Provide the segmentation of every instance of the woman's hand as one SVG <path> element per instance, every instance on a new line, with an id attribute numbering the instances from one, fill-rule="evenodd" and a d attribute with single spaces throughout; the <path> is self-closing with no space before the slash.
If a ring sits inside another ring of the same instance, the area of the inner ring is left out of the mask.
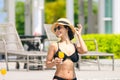
<path id="1" fill-rule="evenodd" d="M 76 34 L 78 35 L 82 33 L 82 25 L 81 24 L 77 24 L 78 28 L 75 28 Z"/>
<path id="2" fill-rule="evenodd" d="M 55 64 L 61 64 L 63 59 L 57 58 L 55 58 L 54 61 Z"/>

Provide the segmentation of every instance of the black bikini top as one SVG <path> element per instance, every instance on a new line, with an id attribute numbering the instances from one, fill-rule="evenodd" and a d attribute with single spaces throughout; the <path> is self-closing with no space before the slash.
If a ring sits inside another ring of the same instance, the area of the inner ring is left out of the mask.
<path id="1" fill-rule="evenodd" d="M 69 59 L 73 62 L 77 62 L 79 59 L 78 51 L 77 51 L 76 47 L 75 47 L 75 51 L 72 55 L 68 56 L 63 52 L 60 50 L 59 45 L 58 43 L 58 51 L 54 54 L 54 58 L 58 57 L 58 53 L 60 52 L 64 53 L 64 56 L 63 61 L 66 61 L 64 60 Z M 73 45 L 75 46 L 75 44 Z"/>

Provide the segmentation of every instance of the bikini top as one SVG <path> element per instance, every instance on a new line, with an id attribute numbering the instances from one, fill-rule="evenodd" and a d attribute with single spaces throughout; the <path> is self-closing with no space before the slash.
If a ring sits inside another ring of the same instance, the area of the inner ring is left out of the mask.
<path id="1" fill-rule="evenodd" d="M 64 56 L 63 61 L 66 61 L 64 60 L 69 59 L 73 62 L 77 62 L 79 59 L 78 51 L 77 50 L 75 46 L 75 45 L 74 43 L 75 51 L 72 55 L 68 56 L 63 52 L 60 50 L 59 45 L 58 43 L 58 49 L 56 53 L 54 55 L 54 60 L 57 56 L 58 58 L 58 53 L 60 52 L 64 53 Z"/>

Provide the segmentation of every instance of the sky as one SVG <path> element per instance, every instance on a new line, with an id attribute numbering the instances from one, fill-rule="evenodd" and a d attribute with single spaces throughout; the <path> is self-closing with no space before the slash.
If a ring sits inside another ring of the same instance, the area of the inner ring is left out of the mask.
<path id="1" fill-rule="evenodd" d="M 3 3 L 2 5 L 3 1 L 4 0 L 0 0 L 0 8 L 4 7 L 3 6 Z"/>
<path id="2" fill-rule="evenodd" d="M 0 23 L 6 22 L 5 21 L 5 19 L 7 15 L 5 12 L 1 12 L 3 11 L 4 3 L 3 5 L 4 1 L 5 0 L 0 0 Z"/>

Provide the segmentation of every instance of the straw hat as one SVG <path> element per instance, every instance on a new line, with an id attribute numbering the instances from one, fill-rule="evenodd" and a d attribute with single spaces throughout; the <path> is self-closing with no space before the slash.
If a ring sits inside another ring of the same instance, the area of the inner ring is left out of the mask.
<path id="1" fill-rule="evenodd" d="M 61 25 L 66 25 L 71 29 L 74 34 L 75 34 L 75 30 L 74 27 L 70 22 L 70 21 L 65 18 L 61 18 L 59 19 L 52 25 L 51 29 L 53 33 L 55 33 L 54 28 L 57 27 L 55 26 L 60 24 Z"/>

